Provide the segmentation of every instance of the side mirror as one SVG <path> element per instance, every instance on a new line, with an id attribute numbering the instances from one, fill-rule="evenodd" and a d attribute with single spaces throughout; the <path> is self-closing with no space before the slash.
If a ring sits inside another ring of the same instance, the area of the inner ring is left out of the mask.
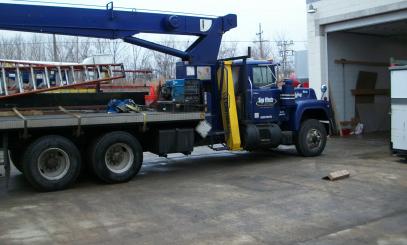
<path id="1" fill-rule="evenodd" d="M 323 84 L 321 87 L 321 93 L 322 91 L 321 96 L 321 100 L 324 98 L 325 94 L 326 93 L 328 88 L 326 84 Z"/>
<path id="2" fill-rule="evenodd" d="M 328 89 L 326 84 L 324 84 L 321 86 L 321 90 L 322 94 L 325 94 L 327 92 L 327 88 Z"/>

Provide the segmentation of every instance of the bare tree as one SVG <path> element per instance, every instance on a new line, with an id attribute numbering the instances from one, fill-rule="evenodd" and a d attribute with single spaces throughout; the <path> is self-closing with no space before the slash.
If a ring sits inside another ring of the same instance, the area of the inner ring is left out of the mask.
<path id="1" fill-rule="evenodd" d="M 260 42 L 258 41 L 253 41 L 252 52 L 252 57 L 256 59 L 273 59 L 275 58 L 275 54 L 273 44 L 274 43 L 268 40 L 264 40 L 261 45 L 263 45 L 260 47 Z M 262 50 L 264 51 L 261 52 L 260 48 L 264 49 Z M 264 57 L 262 57 L 262 53 L 263 52 Z"/>
<path id="2" fill-rule="evenodd" d="M 64 36 L 57 36 L 57 60 L 64 62 L 80 62 L 84 59 L 93 55 L 100 54 L 111 54 L 115 63 L 124 63 L 125 67 L 137 70 L 142 69 L 151 69 L 154 67 L 160 77 L 166 79 L 175 77 L 175 64 L 179 59 L 173 56 L 126 44 L 120 40 L 112 40 L 88 38 Z M 46 34 L 40 34 L 24 35 L 18 34 L 13 36 L 8 36 L 4 35 L 0 37 L 0 58 L 7 59 L 23 59 L 41 61 L 47 61 L 54 60 L 53 43 L 52 35 Z M 160 43 L 171 48 L 183 49 L 190 43 L 186 42 L 178 42 L 171 38 L 162 40 Z M 224 56 L 234 56 L 237 48 L 237 43 L 229 43 L 221 48 Z"/>
<path id="3" fill-rule="evenodd" d="M 109 43 L 108 49 L 108 53 L 112 55 L 113 59 L 113 62 L 116 63 L 121 61 L 125 58 L 126 54 L 126 52 L 122 52 L 125 50 L 125 45 L 124 45 L 122 40 L 111 40 Z"/>
<path id="4" fill-rule="evenodd" d="M 166 79 L 176 78 L 175 77 L 175 65 L 178 59 L 179 58 L 170 55 L 158 52 L 153 52 L 154 63 L 158 74 L 161 78 Z M 160 42 L 162 45 L 167 46 L 173 48 L 177 48 L 176 44 L 172 38 L 168 39 L 166 39 Z"/>
<path id="5" fill-rule="evenodd" d="M 143 52 L 142 48 L 138 46 L 133 45 L 131 48 L 132 52 L 132 56 L 131 67 L 135 70 L 139 69 L 140 65 L 140 59 Z"/>
<path id="6" fill-rule="evenodd" d="M 103 39 L 92 39 L 92 47 L 94 51 L 94 54 L 106 54 L 109 50 L 109 40 Z"/>
<path id="7" fill-rule="evenodd" d="M 0 40 L 0 54 L 2 59 L 14 59 L 15 57 L 14 51 L 10 38 L 5 37 L 7 36 L 2 36 Z"/>
<path id="8" fill-rule="evenodd" d="M 147 49 L 135 45 L 127 46 L 124 50 L 131 50 L 128 55 L 124 58 L 123 62 L 126 68 L 137 71 L 142 70 L 152 70 L 151 59 L 151 51 Z M 129 81 L 146 85 L 147 80 L 151 80 L 151 74 L 141 73 L 138 72 L 128 73 L 127 80 Z"/>
<path id="9" fill-rule="evenodd" d="M 76 62 L 80 62 L 91 55 L 92 46 L 91 41 L 93 39 L 89 38 L 76 38 L 75 43 L 76 41 Z"/>
<path id="10" fill-rule="evenodd" d="M 237 56 L 236 55 L 238 51 L 238 43 L 236 42 L 222 42 L 219 53 L 218 57 L 219 59 L 231 57 Z"/>
<path id="11" fill-rule="evenodd" d="M 60 41 L 59 45 L 57 44 L 58 57 L 58 61 L 65 62 L 74 62 L 75 60 L 75 42 L 73 37 L 60 37 Z"/>
<path id="12" fill-rule="evenodd" d="M 45 36 L 38 34 L 33 34 L 30 39 L 30 41 L 28 45 L 28 55 L 27 59 L 30 60 L 35 60 L 39 61 L 41 60 L 45 60 L 45 54 L 44 39 L 43 37 Z"/>
<path id="13" fill-rule="evenodd" d="M 150 69 L 151 71 L 153 68 L 153 66 L 151 56 L 152 51 L 151 50 L 143 49 L 144 50 L 140 60 L 140 69 L 146 70 Z"/>

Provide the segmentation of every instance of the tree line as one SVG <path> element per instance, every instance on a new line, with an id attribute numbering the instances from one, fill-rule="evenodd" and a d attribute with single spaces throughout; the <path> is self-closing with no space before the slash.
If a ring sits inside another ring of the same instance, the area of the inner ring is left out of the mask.
<path id="1" fill-rule="evenodd" d="M 120 40 L 112 40 L 80 37 L 64 36 L 59 35 L 53 38 L 53 35 L 43 34 L 25 34 L 23 35 L 18 33 L 13 35 L 0 35 L 0 59 L 67 62 L 73 62 L 78 63 L 82 62 L 85 58 L 101 54 L 110 55 L 113 59 L 114 63 L 123 63 L 126 69 L 137 70 L 153 70 L 157 77 L 161 79 L 169 79 L 175 77 L 175 64 L 180 60 L 176 57 L 157 52 L 126 43 Z M 241 55 L 246 53 L 247 46 L 242 45 L 237 42 L 223 42 L 220 49 L 219 58 L 231 57 Z M 275 49 L 270 42 L 262 45 L 263 52 L 259 52 L 259 45 L 255 42 L 247 44 L 252 46 L 252 54 L 254 58 L 263 58 L 275 57 Z M 192 43 L 189 41 L 179 41 L 172 38 L 159 40 L 160 44 L 173 48 L 184 50 Z M 260 53 L 263 53 L 265 57 L 260 57 Z"/>

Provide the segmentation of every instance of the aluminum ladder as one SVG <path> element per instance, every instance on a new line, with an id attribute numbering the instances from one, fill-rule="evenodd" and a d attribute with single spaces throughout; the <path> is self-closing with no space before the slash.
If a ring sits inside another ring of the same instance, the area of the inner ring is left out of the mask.
<path id="1" fill-rule="evenodd" d="M 72 88 L 81 86 L 111 82 L 115 80 L 125 78 L 125 71 L 122 64 L 52 64 L 34 63 L 23 61 L 0 60 L 0 100 L 12 97 L 23 96 L 32 94 L 67 88 Z"/>

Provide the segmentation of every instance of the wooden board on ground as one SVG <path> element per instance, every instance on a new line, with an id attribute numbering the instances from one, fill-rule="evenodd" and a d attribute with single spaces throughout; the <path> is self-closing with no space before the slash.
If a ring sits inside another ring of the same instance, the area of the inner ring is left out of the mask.
<path id="1" fill-rule="evenodd" d="M 329 173 L 329 175 L 325 177 L 323 178 L 325 179 L 329 179 L 327 180 L 333 181 L 342 179 L 350 177 L 350 172 L 346 170 L 338 170 L 340 171 L 336 171 Z"/>

